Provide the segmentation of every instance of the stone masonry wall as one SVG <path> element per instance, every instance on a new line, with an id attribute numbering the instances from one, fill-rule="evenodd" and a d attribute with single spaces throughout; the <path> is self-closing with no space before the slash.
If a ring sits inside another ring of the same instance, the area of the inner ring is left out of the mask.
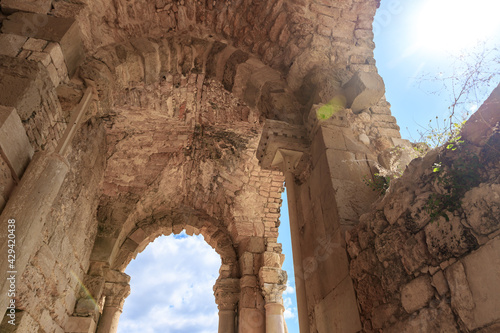
<path id="1" fill-rule="evenodd" d="M 464 143 L 456 143 L 448 149 L 444 147 L 432 151 L 424 157 L 412 161 L 401 178 L 394 180 L 387 194 L 376 203 L 372 211 L 362 216 L 359 225 L 346 233 L 347 248 L 350 258 L 350 274 L 353 279 L 365 332 L 494 332 L 500 329 L 499 297 L 500 289 L 500 200 L 499 167 L 498 96 L 500 91 L 498 87 L 492 96 L 464 128 Z"/>
<path id="2" fill-rule="evenodd" d="M 105 159 L 101 152 L 105 144 L 104 128 L 102 122 L 94 119 L 84 124 L 75 137 L 68 159 L 71 168 L 52 207 L 48 222 L 43 228 L 40 240 L 33 239 L 37 249 L 23 275 L 18 277 L 17 288 L 16 307 L 31 318 L 30 333 L 40 330 L 46 332 L 65 332 L 66 321 L 73 312 L 76 300 L 76 296 L 82 286 L 80 278 L 88 269 L 90 253 L 93 247 L 97 225 L 95 217 L 97 202 L 97 194 L 101 185 L 105 164 Z"/>

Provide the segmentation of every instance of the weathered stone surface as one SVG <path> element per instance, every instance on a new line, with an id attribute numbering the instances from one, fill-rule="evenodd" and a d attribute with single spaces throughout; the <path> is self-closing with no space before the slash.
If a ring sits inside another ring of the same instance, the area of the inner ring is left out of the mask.
<path id="1" fill-rule="evenodd" d="M 70 317 L 67 323 L 65 328 L 65 332 L 70 333 L 91 333 L 95 331 L 95 327 L 96 327 L 95 323 L 92 317 Z"/>
<path id="2" fill-rule="evenodd" d="M 464 228 L 460 221 L 460 217 L 448 215 L 449 220 L 447 220 L 441 216 L 435 221 L 427 225 L 424 230 L 425 230 L 426 240 L 430 254 L 441 261 L 448 259 L 453 256 L 457 257 L 476 248 L 477 246 L 477 241 L 470 231 Z"/>
<path id="3" fill-rule="evenodd" d="M 378 74 L 374 73 L 357 72 L 343 87 L 347 101 L 347 106 L 351 108 L 353 112 L 357 113 L 374 105 L 377 104 L 385 92 L 385 86 L 383 80 Z"/>
<path id="4" fill-rule="evenodd" d="M 72 76 L 76 69 L 81 63 L 83 59 L 83 47 L 80 28 L 74 19 L 56 17 L 47 15 L 30 13 L 16 12 L 8 17 L 3 23 L 2 32 L 16 35 L 33 37 L 47 41 L 58 42 L 64 55 L 69 75 Z"/>
<path id="5" fill-rule="evenodd" d="M 500 184 L 480 184 L 480 186 L 472 189 L 465 194 L 462 203 L 462 207 L 466 215 L 468 223 L 476 233 L 486 235 L 499 229 L 500 229 Z"/>
<path id="6" fill-rule="evenodd" d="M 358 313 L 355 309 L 357 305 L 353 302 L 354 298 L 349 294 L 353 291 L 351 284 L 352 283 L 350 278 L 346 278 L 324 299 L 315 306 L 314 312 L 318 319 L 318 332 L 330 332 L 337 330 L 344 332 L 356 332 L 362 329 L 361 328 Z"/>
<path id="7" fill-rule="evenodd" d="M 425 332 L 431 332 L 454 333 L 459 332 L 453 316 L 453 314 L 449 306 L 444 301 L 441 302 L 437 308 L 427 308 L 423 309 L 415 316 L 411 317 L 404 321 L 398 323 L 383 331 L 385 332 L 390 333 L 402 333 Z"/>
<path id="8" fill-rule="evenodd" d="M 6 55 L 12 57 L 16 57 L 19 52 L 27 39 L 27 37 L 13 34 L 0 34 L 0 45 L 2 45 L 2 48 L 0 50 L 0 54 L 2 55 Z"/>
<path id="9" fill-rule="evenodd" d="M 427 305 L 434 295 L 434 289 L 432 288 L 430 279 L 428 275 L 424 275 L 417 278 L 406 285 L 402 288 L 401 293 L 401 301 L 404 308 L 408 313 L 411 313 L 422 308 Z"/>
<path id="10" fill-rule="evenodd" d="M 452 307 L 455 302 L 457 310 L 470 330 L 490 324 L 498 320 L 500 304 L 499 298 L 492 296 L 500 293 L 500 237 L 497 237 L 484 245 L 478 250 L 462 259 L 466 280 L 461 283 L 463 284 L 467 283 L 471 294 L 466 293 L 460 294 L 462 290 L 457 288 L 457 282 L 452 289 L 450 279 L 448 279 L 452 293 Z M 460 269 L 454 269 L 461 274 L 450 274 L 454 276 L 458 275 L 463 279 L 464 277 Z M 465 299 L 465 295 L 472 295 L 470 300 Z M 471 312 L 466 313 L 466 309 Z"/>
<path id="11" fill-rule="evenodd" d="M 398 305 L 393 303 L 389 303 L 387 304 L 383 304 L 374 309 L 372 313 L 371 319 L 372 327 L 375 329 L 379 329 L 383 328 L 385 324 L 395 317 L 393 317 L 398 309 Z"/>
<path id="12" fill-rule="evenodd" d="M 446 276 L 451 293 L 451 307 L 458 313 L 460 317 L 468 327 L 474 326 L 473 321 L 473 311 L 476 306 L 468 283 L 467 278 L 463 264 L 459 261 L 446 270 Z"/>
<path id="13" fill-rule="evenodd" d="M 401 252 L 401 260 L 407 272 L 410 274 L 418 270 L 423 266 L 430 261 L 431 257 L 427 249 L 427 245 L 425 239 L 425 233 L 422 231 L 407 239 Z"/>
<path id="14" fill-rule="evenodd" d="M 438 292 L 440 296 L 442 296 L 446 295 L 449 290 L 448 284 L 445 278 L 443 271 L 440 270 L 432 276 L 432 284 L 436 289 Z"/>
<path id="15" fill-rule="evenodd" d="M 24 129 L 22 125 L 21 120 L 15 109 L 6 107 L 0 106 L 0 148 L 9 165 L 17 178 L 20 179 L 31 159 L 34 152 Z"/>

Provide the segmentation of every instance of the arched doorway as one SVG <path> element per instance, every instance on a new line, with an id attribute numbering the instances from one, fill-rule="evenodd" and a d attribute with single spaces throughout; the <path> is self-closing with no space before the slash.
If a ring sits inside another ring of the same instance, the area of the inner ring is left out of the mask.
<path id="1" fill-rule="evenodd" d="M 131 293 L 125 302 L 118 328 L 118 333 L 149 332 L 217 332 L 218 326 L 218 312 L 213 293 L 213 288 L 219 275 L 219 270 L 221 266 L 221 258 L 205 241 L 202 235 L 187 235 L 184 230 L 180 235 L 161 236 L 151 242 L 126 268 L 125 273 L 130 276 Z"/>

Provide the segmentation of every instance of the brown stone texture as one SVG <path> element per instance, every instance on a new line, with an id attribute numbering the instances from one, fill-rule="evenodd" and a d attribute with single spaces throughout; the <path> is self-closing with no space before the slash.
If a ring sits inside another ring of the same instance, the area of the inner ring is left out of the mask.
<path id="1" fill-rule="evenodd" d="M 473 331 L 482 328 L 487 332 L 498 319 L 498 257 L 498 237 L 498 204 L 497 200 L 498 172 L 497 158 L 491 151 L 497 142 L 493 133 L 485 146 L 466 143 L 456 151 L 441 148 L 411 162 L 403 175 L 392 184 L 387 194 L 373 204 L 373 211 L 361 216 L 359 225 L 346 233 L 347 250 L 350 256 L 350 274 L 353 278 L 360 306 L 363 325 L 373 330 L 381 329 L 385 332 L 444 332 Z M 468 175 L 458 173 L 455 184 L 464 184 L 465 189 L 446 187 L 442 181 L 446 177 L 432 171 L 432 166 L 437 160 L 450 174 L 457 175 L 457 168 L 464 168 Z M 431 207 L 448 195 L 456 190 L 458 204 L 448 211 L 439 212 Z M 401 263 L 405 271 L 398 273 L 397 267 Z"/>
<path id="2" fill-rule="evenodd" d="M 493 96 L 465 128 L 466 142 L 456 152 L 440 149 L 413 161 L 411 143 L 402 140 L 375 66 L 371 25 L 378 4 L 376 0 L 224 1 L 15 1 L 2 0 L 2 25 L 0 37 L 0 103 L 6 132 L 0 138 L 0 207 L 34 219 L 18 229 L 24 252 L 20 257 L 16 304 L 25 332 L 112 332 L 130 289 L 124 269 L 155 237 L 174 233 L 201 234 L 221 257 L 220 275 L 214 287 L 215 300 L 225 320 L 221 328 L 232 331 L 236 314 L 240 332 L 265 333 L 266 318 L 279 317 L 288 274 L 281 269 L 283 257 L 278 239 L 284 174 L 290 191 L 290 211 L 298 236 L 294 246 L 303 259 L 296 264 L 295 278 L 306 294 L 299 305 L 302 332 L 420 332 L 495 331 L 499 320 L 498 163 L 498 130 L 477 119 L 495 120 Z M 429 209 L 429 201 L 453 193 L 440 179 L 475 161 L 474 176 L 458 194 L 457 205 L 439 212 Z M 384 167 L 390 173 L 399 168 L 407 169 L 382 198 L 363 183 Z M 68 124 L 86 90 L 93 92 L 81 122 Z M 77 130 L 68 150 L 58 155 L 53 153 L 65 130 Z M 435 162 L 442 162 L 444 174 L 431 172 Z M 21 174 L 33 151 L 40 156 L 29 163 L 27 172 Z M 2 249 L 6 251 L 6 234 L 0 234 Z M 486 135 L 475 135 L 477 125 Z M 35 198 L 22 206 L 22 198 Z M 10 119 L 14 109 L 19 118 Z"/>

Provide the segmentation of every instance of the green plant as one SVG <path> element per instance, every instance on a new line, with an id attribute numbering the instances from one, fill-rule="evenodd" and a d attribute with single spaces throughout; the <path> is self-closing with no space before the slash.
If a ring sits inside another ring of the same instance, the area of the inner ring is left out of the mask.
<path id="1" fill-rule="evenodd" d="M 448 217 L 445 211 L 454 211 L 461 208 L 461 200 L 467 191 L 473 187 L 479 185 L 480 181 L 480 171 L 481 165 L 478 155 L 471 153 L 465 152 L 451 162 L 450 160 L 447 166 L 444 162 L 433 163 L 433 173 L 436 174 L 438 185 L 443 189 L 443 193 L 433 193 L 429 198 L 426 204 L 425 209 L 429 214 L 432 222 L 438 217 L 442 216 L 448 221 Z M 455 145 L 448 145 L 447 150 L 454 151 L 461 146 Z"/>
<path id="2" fill-rule="evenodd" d="M 379 194 L 384 195 L 389 187 L 391 179 L 391 177 L 389 176 L 383 176 L 376 172 L 372 178 L 365 175 L 363 178 L 363 182 L 374 191 L 378 192 Z"/>

